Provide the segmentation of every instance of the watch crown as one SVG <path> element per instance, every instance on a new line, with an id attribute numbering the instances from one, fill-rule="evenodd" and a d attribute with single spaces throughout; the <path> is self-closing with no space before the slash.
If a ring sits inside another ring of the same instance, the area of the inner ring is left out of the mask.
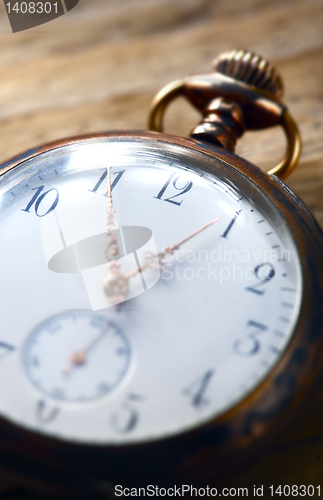
<path id="1" fill-rule="evenodd" d="M 213 68 L 215 72 L 218 72 L 247 84 L 266 91 L 273 94 L 277 97 L 281 97 L 283 93 L 283 83 L 279 74 L 270 62 L 253 52 L 241 50 L 232 50 L 222 54 L 213 61 Z"/>

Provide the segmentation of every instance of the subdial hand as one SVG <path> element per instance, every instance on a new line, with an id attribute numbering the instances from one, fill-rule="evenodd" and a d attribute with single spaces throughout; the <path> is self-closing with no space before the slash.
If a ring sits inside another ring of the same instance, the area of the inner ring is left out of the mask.
<path id="1" fill-rule="evenodd" d="M 100 330 L 83 348 L 79 350 L 74 351 L 70 354 L 69 361 L 62 369 L 63 374 L 67 375 L 72 369 L 76 365 L 81 365 L 85 363 L 87 358 L 87 354 L 90 349 L 100 340 L 110 327 L 110 323 L 106 324 Z"/>

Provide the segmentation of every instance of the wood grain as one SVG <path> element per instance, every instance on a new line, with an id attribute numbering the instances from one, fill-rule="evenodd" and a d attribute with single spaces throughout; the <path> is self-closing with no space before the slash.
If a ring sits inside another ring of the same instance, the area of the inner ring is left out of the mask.
<path id="1" fill-rule="evenodd" d="M 286 182 L 305 202 L 323 226 L 323 31 L 323 0 L 163 0 L 80 0 L 79 5 L 68 14 L 48 24 L 13 35 L 2 2 L 0 8 L 0 161 L 40 143 L 80 133 L 120 129 L 144 129 L 146 125 L 148 107 L 155 93 L 165 84 L 194 72 L 209 70 L 213 58 L 223 51 L 233 48 L 249 49 L 271 60 L 278 68 L 285 83 L 285 100 L 299 125 L 303 139 L 303 152 L 300 165 Z M 238 484 L 242 478 L 254 483 L 286 484 L 306 482 L 319 485 L 323 463 L 323 403 L 320 397 L 308 412 L 308 417 L 266 453 L 268 454 L 232 482 Z M 274 129 L 265 132 L 249 134 L 238 144 L 237 153 L 264 168 L 273 167 L 282 156 L 285 145 L 282 131 Z M 170 109 L 166 124 L 167 132 L 186 135 L 198 118 L 185 102 L 179 102 Z M 291 461 L 294 467 L 286 466 Z"/>

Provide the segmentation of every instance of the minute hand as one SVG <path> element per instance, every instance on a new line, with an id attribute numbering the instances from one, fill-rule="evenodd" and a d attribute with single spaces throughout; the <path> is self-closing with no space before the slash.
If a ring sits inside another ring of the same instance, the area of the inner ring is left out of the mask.
<path id="1" fill-rule="evenodd" d="M 163 252 L 158 253 L 158 257 L 162 259 L 166 254 L 166 253 L 173 254 L 173 252 L 177 250 L 185 243 L 210 226 L 219 220 L 219 218 L 216 218 L 211 221 L 195 231 L 185 238 L 176 244 L 171 247 L 166 246 Z"/>
<path id="2" fill-rule="evenodd" d="M 159 263 L 162 261 L 166 254 L 173 254 L 177 250 L 185 243 L 207 228 L 212 225 L 219 220 L 219 218 L 215 218 L 203 226 L 198 229 L 182 240 L 176 244 L 171 247 L 166 246 L 163 251 L 157 254 L 157 258 Z M 137 269 L 130 272 L 124 277 L 128 278 L 134 276 L 145 269 L 151 265 L 151 260 L 150 260 Z"/>

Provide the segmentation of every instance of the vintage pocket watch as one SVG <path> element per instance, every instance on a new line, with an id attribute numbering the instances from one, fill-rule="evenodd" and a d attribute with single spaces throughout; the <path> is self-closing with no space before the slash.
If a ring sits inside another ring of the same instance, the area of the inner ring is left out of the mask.
<path id="1" fill-rule="evenodd" d="M 249 52 L 233 51 L 218 57 L 211 73 L 192 76 L 167 86 L 155 97 L 150 114 L 150 132 L 115 132 L 69 138 L 32 149 L 2 164 L 0 181 L 1 239 L 0 431 L 1 435 L 0 471 L 8 481 L 26 488 L 75 497 L 105 497 L 116 485 L 131 486 L 204 483 L 225 473 L 233 462 L 251 454 L 277 427 L 285 425 L 317 376 L 322 362 L 323 335 L 322 231 L 304 205 L 282 181 L 296 165 L 301 151 L 298 129 L 280 98 L 283 89 L 280 77 L 267 61 Z M 268 174 L 232 153 L 236 139 L 245 131 L 273 126 L 282 125 L 289 143 L 283 161 Z M 202 120 L 186 138 L 161 133 L 163 115 L 168 103 L 181 94 L 202 113 Z"/>

